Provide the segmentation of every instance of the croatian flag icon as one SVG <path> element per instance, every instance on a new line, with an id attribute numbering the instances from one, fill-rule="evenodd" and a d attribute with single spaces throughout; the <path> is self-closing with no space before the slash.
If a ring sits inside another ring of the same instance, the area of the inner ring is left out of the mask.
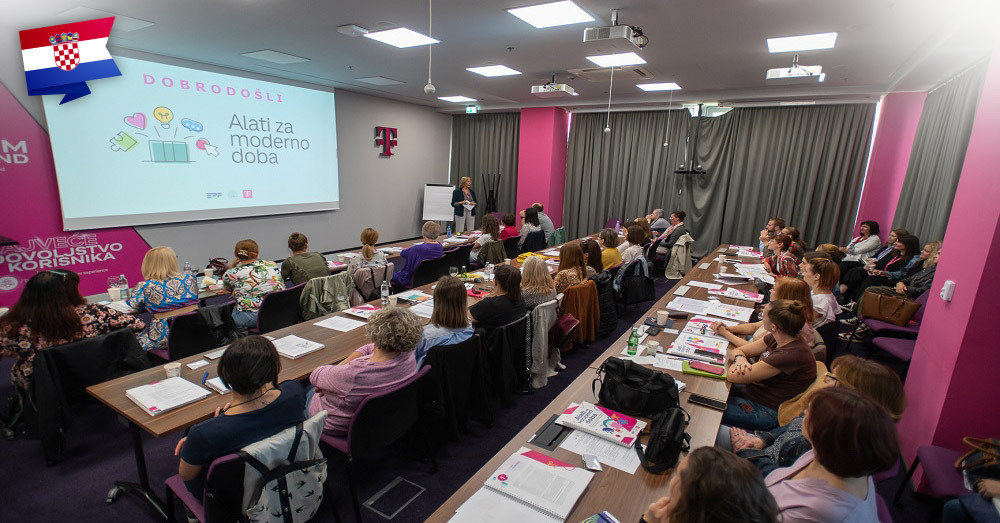
<path id="1" fill-rule="evenodd" d="M 91 93 L 86 81 L 121 75 L 106 46 L 115 17 L 92 20 L 19 31 L 28 95 L 64 94 L 60 105 Z"/>

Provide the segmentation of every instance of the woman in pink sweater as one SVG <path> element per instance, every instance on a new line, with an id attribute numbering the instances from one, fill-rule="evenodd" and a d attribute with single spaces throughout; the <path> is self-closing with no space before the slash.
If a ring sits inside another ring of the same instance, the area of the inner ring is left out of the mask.
<path id="1" fill-rule="evenodd" d="M 388 307 L 377 312 L 369 318 L 367 327 L 372 343 L 362 346 L 337 365 L 325 365 L 317 368 L 310 374 L 310 382 L 317 388 L 308 405 L 310 415 L 325 409 L 328 413 L 324 431 L 331 435 L 345 435 L 351 420 L 361 402 L 368 396 L 387 390 L 413 375 L 417 369 L 413 351 L 422 337 L 422 325 L 420 319 L 407 309 Z"/>

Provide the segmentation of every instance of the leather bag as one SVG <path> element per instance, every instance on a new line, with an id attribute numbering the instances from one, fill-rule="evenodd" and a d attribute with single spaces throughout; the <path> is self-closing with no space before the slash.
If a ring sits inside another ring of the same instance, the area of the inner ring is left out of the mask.
<path id="1" fill-rule="evenodd" d="M 869 292 L 865 292 L 862 299 L 860 315 L 865 318 L 879 320 L 899 326 L 907 325 L 921 305 L 916 302 L 896 297 Z"/>
<path id="2" fill-rule="evenodd" d="M 617 357 L 609 357 L 596 372 L 598 376 L 592 383 L 592 389 L 600 404 L 608 408 L 633 416 L 652 418 L 672 408 L 679 407 L 679 393 L 675 380 L 669 375 Z M 600 383 L 600 390 L 593 390 Z"/>
<path id="3" fill-rule="evenodd" d="M 980 480 L 987 479 L 1000 480 L 1000 440 L 964 437 L 963 442 L 971 449 L 957 460 L 954 466 L 959 472 L 963 472 L 968 478 L 970 485 L 975 487 Z"/>

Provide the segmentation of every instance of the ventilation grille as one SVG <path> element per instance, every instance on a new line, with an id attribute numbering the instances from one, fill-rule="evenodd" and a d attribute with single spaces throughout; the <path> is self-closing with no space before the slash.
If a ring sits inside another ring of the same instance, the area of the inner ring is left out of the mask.
<path id="1" fill-rule="evenodd" d="M 611 76 L 611 68 L 596 68 L 585 68 L 568 70 L 569 73 L 575 76 L 589 81 L 600 82 L 608 81 Z M 636 66 L 615 67 L 615 79 L 628 80 L 646 80 L 653 77 L 651 72 L 643 68 Z"/>

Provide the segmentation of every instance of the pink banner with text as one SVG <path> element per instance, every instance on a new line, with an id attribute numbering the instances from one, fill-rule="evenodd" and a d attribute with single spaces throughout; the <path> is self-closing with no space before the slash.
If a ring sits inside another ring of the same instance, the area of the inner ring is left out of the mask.
<path id="1" fill-rule="evenodd" d="M 106 292 L 109 277 L 125 274 L 132 286 L 141 279 L 140 268 L 142 258 L 149 247 L 133 228 L 119 228 L 63 232 L 56 178 L 48 135 L 9 91 L 0 83 L 0 168 L 0 194 L 4 194 L 0 208 L 0 235 L 15 240 L 19 244 L 0 247 L 0 306 L 9 306 L 16 301 L 26 281 L 38 272 L 54 268 L 69 269 L 81 274 L 81 292 L 86 295 Z M 109 193 L 107 203 L 113 205 L 113 194 Z"/>

